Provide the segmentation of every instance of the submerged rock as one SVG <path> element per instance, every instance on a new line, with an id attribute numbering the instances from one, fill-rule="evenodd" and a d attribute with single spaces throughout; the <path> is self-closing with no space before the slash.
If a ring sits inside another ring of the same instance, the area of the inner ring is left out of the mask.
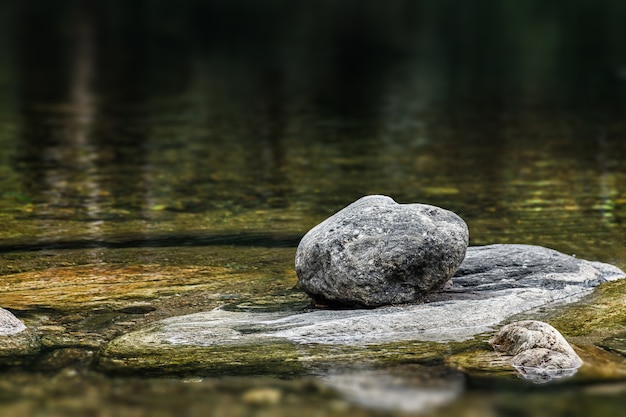
<path id="1" fill-rule="evenodd" d="M 457 269 L 464 257 L 468 242 L 468 230 L 464 221 L 456 214 L 438 207 L 421 204 L 399 204 L 387 196 L 375 195 L 363 197 L 335 214 L 310 230 L 302 239 L 297 250 L 295 265 L 300 287 L 317 302 L 324 305 L 356 307 L 372 307 L 413 302 L 421 300 L 428 294 L 441 289 Z"/>
<path id="2" fill-rule="evenodd" d="M 608 350 L 616 352 L 626 357 L 626 332 L 622 332 L 622 333 L 606 339 L 599 344 L 604 348 Z"/>
<path id="3" fill-rule="evenodd" d="M 340 393 L 348 400 L 365 406 L 369 408 L 387 411 L 400 411 L 408 413 L 423 413 L 453 401 L 461 395 L 465 386 L 465 379 L 461 373 L 442 366 L 427 366 L 412 364 L 404 364 L 399 367 L 384 370 L 372 369 L 363 369 L 347 371 L 337 370 L 322 377 L 322 382 L 329 387 Z"/>
<path id="4" fill-rule="evenodd" d="M 490 341 L 495 350 L 499 351 L 512 356 L 511 363 L 521 376 L 534 382 L 544 382 L 565 377 L 572 376 L 583 363 L 580 358 L 560 333 L 552 326 L 544 322 L 533 320 L 525 320 L 512 323 L 503 327 Z"/>
<path id="5" fill-rule="evenodd" d="M 189 266 L 185 268 L 152 264 L 122 267 L 114 265 L 98 264 L 40 269 L 1 276 L 0 285 L 0 305 L 17 310 L 27 310 L 39 308 L 46 308 L 61 311 L 72 311 L 89 307 L 94 308 L 113 308 L 120 310 L 137 304 L 144 300 L 151 300 L 162 295 L 195 291 L 207 291 L 213 293 L 220 293 L 226 289 L 230 290 L 244 280 L 245 275 L 230 268 L 218 266 Z"/>

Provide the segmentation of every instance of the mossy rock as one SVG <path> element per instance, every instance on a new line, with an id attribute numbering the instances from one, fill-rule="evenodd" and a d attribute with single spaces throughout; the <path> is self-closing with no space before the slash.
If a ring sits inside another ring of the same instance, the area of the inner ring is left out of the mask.
<path id="1" fill-rule="evenodd" d="M 555 309 L 548 314 L 547 321 L 565 335 L 569 337 L 582 337 L 591 342 L 597 343 L 606 338 L 626 332 L 626 278 L 602 284 L 591 294 L 573 304 Z"/>
<path id="2" fill-rule="evenodd" d="M 251 336 L 237 343 L 213 344 L 214 345 L 175 344 L 161 338 L 162 323 L 157 323 L 138 331 L 129 333 L 111 341 L 101 350 L 97 362 L 100 369 L 117 373 L 137 373 L 158 375 L 173 374 L 183 375 L 188 374 L 209 376 L 228 375 L 261 375 L 286 376 L 302 374 L 304 369 L 298 360 L 298 353 L 294 344 L 280 339 L 265 339 L 260 341 Z"/>
<path id="3" fill-rule="evenodd" d="M 606 339 L 599 343 L 599 346 L 611 351 L 616 352 L 622 355 L 622 356 L 626 356 L 626 332 L 617 335 Z"/>
<path id="4" fill-rule="evenodd" d="M 40 342 L 38 337 L 35 332 L 30 329 L 26 329 L 18 333 L 10 335 L 4 335 L 0 336 L 0 364 L 5 365 L 19 365 L 28 360 L 35 355 L 39 353 L 40 349 Z"/>

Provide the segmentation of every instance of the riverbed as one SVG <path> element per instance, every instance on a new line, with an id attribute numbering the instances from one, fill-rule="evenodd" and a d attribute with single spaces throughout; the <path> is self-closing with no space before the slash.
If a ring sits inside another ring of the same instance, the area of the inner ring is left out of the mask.
<path id="1" fill-rule="evenodd" d="M 0 307 L 10 310 L 36 333 L 41 347 L 36 354 L 4 360 L 0 373 L 0 415 L 89 416 L 241 415 L 364 416 L 420 414 L 445 415 L 620 415 L 626 384 L 624 280 L 603 284 L 574 304 L 548 305 L 519 317 L 549 321 L 572 343 L 587 365 L 571 379 L 539 385 L 520 379 L 511 368 L 494 365 L 495 358 L 487 343 L 490 330 L 464 341 L 399 341 L 356 347 L 279 343 L 258 347 L 192 352 L 207 368 L 185 367 L 180 354 L 159 371 L 104 367 L 102 354 L 115 339 L 169 318 L 215 310 L 265 314 L 312 311 L 311 300 L 298 288 L 293 259 L 300 238 L 320 221 L 364 195 L 384 194 L 401 203 L 424 202 L 454 211 L 468 223 L 471 246 L 514 243 L 545 246 L 579 258 L 612 264 L 626 271 L 626 58 L 617 39 L 624 39 L 626 6 L 606 0 L 586 9 L 582 2 L 564 3 L 569 13 L 531 1 L 506 6 L 497 2 L 319 2 L 151 2 L 34 2 L 0 4 Z"/>

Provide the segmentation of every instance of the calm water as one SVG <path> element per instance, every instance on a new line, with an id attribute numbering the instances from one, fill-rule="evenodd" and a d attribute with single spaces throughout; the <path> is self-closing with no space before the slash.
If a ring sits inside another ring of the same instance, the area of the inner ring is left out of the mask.
<path id="1" fill-rule="evenodd" d="M 522 2 L 475 1 L 309 2 L 221 2 L 30 1 L 0 4 L 0 272 L 4 275 L 56 268 L 101 265 L 123 268 L 150 264 L 176 271 L 197 266 L 230 267 L 243 271 L 242 291 L 251 297 L 292 288 L 295 282 L 292 266 L 296 244 L 308 229 L 338 209 L 366 194 L 386 194 L 401 202 L 423 202 L 451 209 L 467 220 L 472 244 L 505 243 L 539 244 L 588 259 L 610 262 L 626 270 L 626 54 L 624 50 L 626 3 L 618 1 Z M 111 379 L 88 370 L 84 380 L 85 406 L 68 407 L 79 415 L 87 415 L 93 406 L 105 413 L 110 400 L 131 401 L 132 395 L 115 393 L 136 390 L 139 405 L 156 392 L 171 400 L 164 409 L 176 409 L 182 397 L 190 415 L 212 406 L 193 397 L 210 392 L 223 414 L 252 412 L 229 405 L 235 388 L 205 388 L 168 380 Z M 63 406 L 53 402 L 55 381 L 70 378 L 62 371 L 43 374 L 20 368 L 8 369 L 6 379 L 29 387 L 28 393 L 6 387 L 2 398 L 13 411 L 62 413 Z M 43 309 L 57 322 L 70 313 L 88 316 L 95 303 L 87 297 L 69 307 L 33 289 L 30 301 L 2 300 L 22 317 L 36 319 Z M 520 394 L 479 381 L 470 387 L 464 401 L 483 403 L 482 395 L 504 404 L 514 397 L 534 400 L 529 413 L 556 408 L 540 393 Z M 290 387 L 299 402 L 323 400 L 305 396 L 306 388 Z M 159 288 L 136 296 L 159 304 Z M 329 407 L 327 413 L 339 415 L 347 410 Z M 600 410 L 592 398 L 586 406 Z M 11 403 L 12 394 L 25 400 Z"/>

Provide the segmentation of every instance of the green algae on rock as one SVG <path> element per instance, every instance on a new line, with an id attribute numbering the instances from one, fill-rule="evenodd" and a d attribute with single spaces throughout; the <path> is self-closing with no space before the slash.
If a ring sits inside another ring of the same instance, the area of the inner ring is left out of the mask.
<path id="1" fill-rule="evenodd" d="M 626 332 L 622 333 L 606 339 L 600 342 L 599 345 L 600 346 L 611 351 L 617 352 L 626 357 Z"/>
<path id="2" fill-rule="evenodd" d="M 9 335 L 4 335 L 0 336 L 0 364 L 7 365 L 17 365 L 27 361 L 39 353 L 41 348 L 39 339 L 36 333 L 30 329 L 26 329 L 18 333 Z"/>
<path id="3" fill-rule="evenodd" d="M 445 363 L 452 367 L 460 370 L 467 374 L 474 375 L 505 376 L 512 376 L 514 372 L 507 359 L 491 349 L 483 348 L 484 349 L 467 350 L 452 354 L 445 358 Z"/>
<path id="4" fill-rule="evenodd" d="M 610 381 L 623 380 L 626 376 L 626 359 L 618 353 L 612 352 L 600 347 L 592 345 L 573 345 L 578 354 L 583 359 L 583 364 L 575 378 L 576 379 L 591 381 Z"/>
<path id="5" fill-rule="evenodd" d="M 582 338 L 593 342 L 597 342 L 610 336 L 626 331 L 626 278 L 602 284 L 592 293 L 575 303 L 552 311 L 545 315 L 545 320 L 562 331 L 565 335 Z"/>
<path id="6" fill-rule="evenodd" d="M 132 305 L 136 299 L 150 299 L 160 296 L 193 291 L 212 290 L 239 285 L 244 286 L 249 277 L 225 267 L 172 267 L 157 265 L 129 266 L 124 267 L 107 265 L 86 265 L 86 266 L 54 268 L 8 275 L 3 276 L 0 285 L 0 304 L 12 308 L 20 309 L 47 308 L 62 310 L 113 305 Z"/>
<path id="7" fill-rule="evenodd" d="M 571 379 L 571 383 L 560 380 L 561 384 L 565 383 L 576 384 L 582 382 L 612 381 L 621 380 L 626 376 L 626 362 L 619 354 L 610 352 L 594 345 L 573 345 L 574 349 L 583 362 L 577 373 Z M 499 377 L 502 382 L 507 379 L 515 379 L 519 377 L 511 366 L 510 359 L 491 349 L 481 348 L 470 350 L 464 350 L 445 357 L 445 363 L 464 372 L 469 375 L 477 377 Z"/>
<path id="8" fill-rule="evenodd" d="M 19 364 L 27 357 L 32 356 L 38 353 L 40 349 L 40 342 L 35 332 L 25 326 L 24 323 L 7 310 L 0 308 L 0 364 L 10 365 Z"/>
<path id="9" fill-rule="evenodd" d="M 174 326 L 179 330 L 182 325 L 187 331 L 194 332 L 193 324 L 185 318 L 181 321 L 173 320 L 157 322 L 137 331 L 126 334 L 108 343 L 102 350 L 98 359 L 98 366 L 104 370 L 124 373 L 140 371 L 146 373 L 157 374 L 248 375 L 276 375 L 281 376 L 301 374 L 303 369 L 298 360 L 298 355 L 295 345 L 284 340 L 258 340 L 254 334 L 245 335 L 235 343 L 219 344 L 220 338 L 231 333 L 229 329 L 217 329 L 213 335 L 216 343 L 208 343 L 204 345 L 176 343 L 169 339 L 166 329 L 168 325 Z"/>

